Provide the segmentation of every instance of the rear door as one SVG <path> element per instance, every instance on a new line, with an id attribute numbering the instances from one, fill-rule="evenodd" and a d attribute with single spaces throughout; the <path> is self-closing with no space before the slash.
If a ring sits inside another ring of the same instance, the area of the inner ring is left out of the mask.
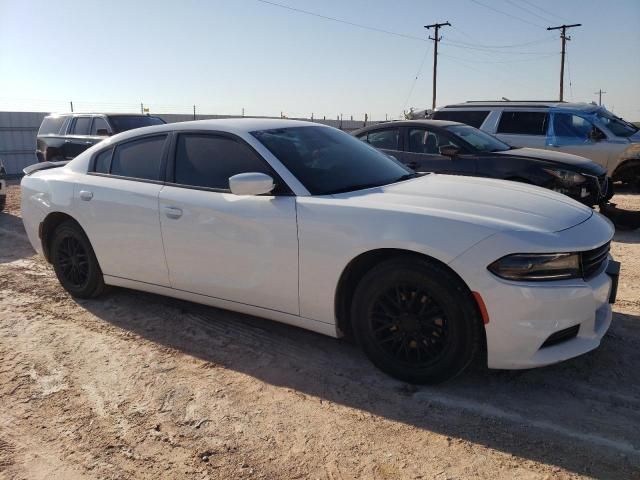
<path id="1" fill-rule="evenodd" d="M 93 158 L 90 170 L 75 186 L 74 204 L 79 220 L 90 240 L 104 274 L 169 287 L 169 281 L 161 235 L 158 207 L 158 197 L 161 189 L 166 155 L 165 150 L 167 134 L 148 136 L 124 142 L 99 153 Z"/>
<path id="2" fill-rule="evenodd" d="M 392 127 L 388 128 L 378 129 L 365 132 L 356 137 L 361 140 L 386 153 L 400 160 L 402 148 L 402 139 L 399 127 Z"/>
<path id="3" fill-rule="evenodd" d="M 160 192 L 160 218 L 163 240 L 172 288 L 245 304 L 292 314 L 299 314 L 298 293 L 298 242 L 295 198 L 263 158 L 239 138 L 230 135 L 196 132 L 177 133 L 167 177 L 172 180 Z M 271 194 L 254 196 L 232 194 L 229 188 L 229 176 L 250 172 L 268 173 L 275 180 L 277 187 Z"/>
<path id="4" fill-rule="evenodd" d="M 465 154 L 462 148 L 459 155 L 451 157 L 440 154 L 439 147 L 450 146 L 461 148 L 450 136 L 437 129 L 431 129 L 427 127 L 404 127 L 406 137 L 404 143 L 405 149 L 400 155 L 400 160 L 407 165 L 411 165 L 415 170 L 423 172 L 434 172 L 450 174 L 461 174 L 472 175 L 476 173 L 477 160 L 475 156 Z"/>
<path id="5" fill-rule="evenodd" d="M 515 147 L 523 147 L 546 148 L 547 133 L 549 122 L 549 113 L 545 110 L 503 110 L 499 120 L 495 135 L 504 142 Z"/>

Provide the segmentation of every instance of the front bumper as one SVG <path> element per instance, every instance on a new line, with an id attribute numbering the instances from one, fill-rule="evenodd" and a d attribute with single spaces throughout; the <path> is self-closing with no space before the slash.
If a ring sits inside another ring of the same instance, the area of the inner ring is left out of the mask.
<path id="1" fill-rule="evenodd" d="M 576 226 L 559 232 L 501 232 L 480 242 L 449 264 L 467 283 L 471 290 L 481 295 L 490 320 L 485 325 L 488 367 L 499 369 L 523 369 L 553 364 L 585 353 L 598 347 L 610 325 L 612 316 L 611 300 L 615 300 L 616 282 L 615 266 L 619 265 L 610 258 L 588 279 L 577 279 L 543 282 L 520 282 L 504 280 L 487 271 L 487 265 L 509 253 L 583 252 L 600 247 L 610 240 L 613 234 L 613 226 L 603 217 L 595 212 L 591 218 Z M 551 341 L 560 335 L 561 341 Z"/>

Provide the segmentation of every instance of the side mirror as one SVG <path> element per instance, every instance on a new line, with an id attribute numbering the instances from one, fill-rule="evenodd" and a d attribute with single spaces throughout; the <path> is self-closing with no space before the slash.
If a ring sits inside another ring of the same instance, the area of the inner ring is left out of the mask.
<path id="1" fill-rule="evenodd" d="M 107 129 L 98 129 L 96 133 L 97 136 L 109 136 L 109 133 Z"/>
<path id="2" fill-rule="evenodd" d="M 451 145 L 447 145 L 439 147 L 439 151 L 441 155 L 447 156 L 449 157 L 453 157 L 457 156 L 460 150 L 458 147 Z"/>
<path id="3" fill-rule="evenodd" d="M 607 137 L 599 130 L 595 127 L 593 127 L 589 133 L 589 139 L 595 142 L 596 142 L 600 141 Z"/>
<path id="4" fill-rule="evenodd" d="M 271 192 L 275 187 L 275 185 L 272 177 L 263 173 L 253 172 L 236 174 L 229 178 L 229 186 L 232 193 L 236 195 L 259 195 Z"/>

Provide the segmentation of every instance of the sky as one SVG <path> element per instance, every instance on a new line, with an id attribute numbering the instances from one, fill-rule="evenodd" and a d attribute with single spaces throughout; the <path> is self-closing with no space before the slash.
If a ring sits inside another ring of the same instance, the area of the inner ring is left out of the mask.
<path id="1" fill-rule="evenodd" d="M 565 83 L 565 100 L 598 102 L 597 90 L 604 89 L 603 105 L 629 121 L 640 121 L 640 0 L 331 0 L 152 0 L 74 0 L 0 0 L 0 110 L 68 111 L 72 100 L 76 111 L 137 111 L 141 102 L 153 113 L 191 113 L 194 103 L 198 113 L 262 115 L 298 117 L 363 118 L 366 112 L 370 119 L 398 118 L 405 109 L 431 107 L 432 91 L 433 44 L 424 25 L 447 21 L 453 26 L 442 28 L 438 59 L 437 106 L 469 100 L 510 99 L 558 99 L 560 62 L 560 32 L 545 30 L 549 26 L 581 22 L 582 27 L 571 29 Z"/>

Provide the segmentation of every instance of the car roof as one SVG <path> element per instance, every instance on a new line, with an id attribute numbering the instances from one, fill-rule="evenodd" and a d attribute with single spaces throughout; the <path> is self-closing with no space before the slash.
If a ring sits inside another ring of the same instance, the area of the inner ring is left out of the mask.
<path id="1" fill-rule="evenodd" d="M 509 108 L 555 108 L 570 109 L 582 111 L 591 111 L 596 110 L 601 107 L 592 103 L 572 102 L 547 101 L 541 100 L 530 100 L 508 101 L 501 100 L 497 101 L 468 101 L 456 104 L 449 104 L 436 110 L 453 109 L 484 108 L 504 107 Z"/>
<path id="2" fill-rule="evenodd" d="M 239 118 L 215 119 L 171 123 L 160 125 L 137 128 L 120 133 L 110 138 L 118 141 L 143 135 L 174 131 L 191 131 L 195 130 L 212 131 L 219 131 L 233 133 L 239 135 L 246 134 L 254 131 L 307 126 L 312 126 L 320 128 L 332 128 L 325 125 L 313 122 L 285 119 L 252 118 L 251 117 Z"/>
<path id="3" fill-rule="evenodd" d="M 157 117 L 157 115 L 144 114 L 138 113 L 120 113 L 88 112 L 67 112 L 63 113 L 50 113 L 45 117 L 55 117 L 78 116 L 120 116 L 143 117 L 141 116 Z"/>

